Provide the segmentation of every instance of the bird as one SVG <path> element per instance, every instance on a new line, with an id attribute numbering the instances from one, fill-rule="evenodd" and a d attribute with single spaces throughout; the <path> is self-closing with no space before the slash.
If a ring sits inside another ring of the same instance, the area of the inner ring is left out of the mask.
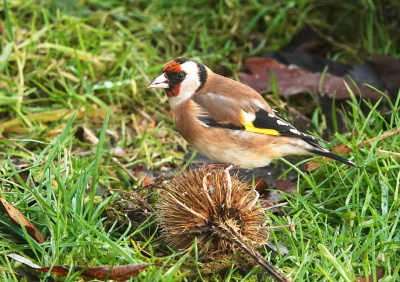
<path id="1" fill-rule="evenodd" d="M 291 155 L 321 155 L 338 161 L 353 167 L 358 167 L 355 163 L 322 147 L 319 143 L 325 141 L 312 135 L 301 132 L 283 118 L 279 117 L 276 113 L 260 94 L 250 87 L 237 81 L 217 74 L 210 70 L 207 66 L 187 58 L 176 58 L 165 64 L 160 75 L 149 84 L 147 88 L 157 88 L 164 89 L 168 97 L 175 126 L 180 135 L 199 152 L 219 164 L 230 164 L 240 168 L 249 169 L 267 166 L 272 160 Z"/>

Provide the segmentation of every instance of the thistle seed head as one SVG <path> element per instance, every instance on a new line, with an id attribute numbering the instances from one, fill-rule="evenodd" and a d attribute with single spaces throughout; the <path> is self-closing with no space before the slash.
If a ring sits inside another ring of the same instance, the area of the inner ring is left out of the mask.
<path id="1" fill-rule="evenodd" d="M 236 174 L 230 175 L 229 170 L 205 168 L 190 169 L 182 173 L 163 185 L 163 192 L 159 203 L 159 220 L 165 236 L 170 245 L 177 250 L 187 250 L 197 237 L 199 249 L 204 250 L 208 249 L 208 252 L 224 254 L 231 253 L 237 249 L 237 244 L 233 243 L 239 238 L 252 245 L 259 245 L 267 242 L 268 236 L 268 229 L 264 226 L 265 218 L 263 210 L 257 203 L 258 193 L 247 183 L 241 182 Z"/>

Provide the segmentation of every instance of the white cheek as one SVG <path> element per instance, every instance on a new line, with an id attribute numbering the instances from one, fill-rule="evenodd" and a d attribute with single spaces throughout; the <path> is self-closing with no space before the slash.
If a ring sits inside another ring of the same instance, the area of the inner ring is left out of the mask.
<path id="1" fill-rule="evenodd" d="M 171 107 L 172 107 L 176 106 L 189 99 L 196 91 L 200 86 L 199 76 L 197 74 L 193 74 L 191 75 L 187 75 L 184 80 L 181 84 L 179 91 L 179 95 L 175 97 L 171 97 L 170 100 Z"/>
<path id="2" fill-rule="evenodd" d="M 182 96 L 189 96 L 193 95 L 200 86 L 200 83 L 198 75 L 197 74 L 195 75 L 187 75 L 183 82 L 181 83 L 180 92 L 180 96 L 182 93 Z"/>

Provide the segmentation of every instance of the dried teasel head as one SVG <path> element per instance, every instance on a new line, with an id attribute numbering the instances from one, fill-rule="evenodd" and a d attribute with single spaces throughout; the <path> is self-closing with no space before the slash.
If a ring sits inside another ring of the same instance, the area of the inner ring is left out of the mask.
<path id="1" fill-rule="evenodd" d="M 200 250 L 207 250 L 213 253 L 224 253 L 231 252 L 238 249 L 235 241 L 240 240 L 250 245 L 267 243 L 268 235 L 268 229 L 264 226 L 265 218 L 263 211 L 257 203 L 258 193 L 248 184 L 239 180 L 237 174 L 231 175 L 228 170 L 203 167 L 199 169 L 191 169 L 183 172 L 164 185 L 160 203 L 159 220 L 167 240 L 173 248 L 180 250 L 187 250 L 197 238 Z"/>

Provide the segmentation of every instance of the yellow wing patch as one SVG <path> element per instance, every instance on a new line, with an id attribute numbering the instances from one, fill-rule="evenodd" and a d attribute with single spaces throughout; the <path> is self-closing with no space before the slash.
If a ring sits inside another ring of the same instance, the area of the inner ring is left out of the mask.
<path id="1" fill-rule="evenodd" d="M 245 131 L 253 132 L 258 133 L 269 135 L 278 136 L 281 134 L 276 130 L 272 129 L 266 129 L 258 128 L 251 126 L 245 126 Z"/>
<path id="2" fill-rule="evenodd" d="M 279 136 L 280 134 L 277 130 L 273 129 L 258 128 L 253 126 L 253 123 L 252 123 L 255 118 L 255 115 L 251 113 L 246 113 L 246 112 L 242 110 L 240 114 L 240 120 L 243 125 L 244 125 L 245 129 L 245 131 L 259 133 L 268 135 Z"/>

